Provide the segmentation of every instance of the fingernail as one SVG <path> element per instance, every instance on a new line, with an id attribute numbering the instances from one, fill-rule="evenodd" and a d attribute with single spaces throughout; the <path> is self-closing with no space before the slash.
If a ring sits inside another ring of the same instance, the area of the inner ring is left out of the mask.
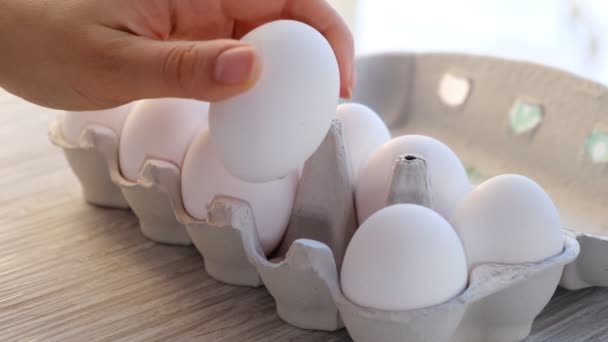
<path id="1" fill-rule="evenodd" d="M 229 49 L 223 52 L 217 57 L 215 65 L 214 76 L 217 82 L 222 84 L 231 85 L 243 83 L 251 79 L 253 74 L 256 58 L 256 51 L 251 47 L 243 46 L 245 47 L 237 47 Z"/>
<path id="2" fill-rule="evenodd" d="M 353 94 L 352 93 L 352 88 L 348 87 L 349 88 L 342 88 L 342 90 L 340 92 L 340 97 L 347 100 L 351 99 Z"/>
<path id="3" fill-rule="evenodd" d="M 353 95 L 353 89 L 349 87 L 347 90 L 347 99 L 352 99 Z"/>
<path id="4" fill-rule="evenodd" d="M 356 81 L 356 74 L 355 67 L 353 66 L 349 75 L 348 83 L 346 87 L 341 92 L 341 96 L 345 99 L 352 99 L 353 93 L 353 89 L 355 85 Z"/>

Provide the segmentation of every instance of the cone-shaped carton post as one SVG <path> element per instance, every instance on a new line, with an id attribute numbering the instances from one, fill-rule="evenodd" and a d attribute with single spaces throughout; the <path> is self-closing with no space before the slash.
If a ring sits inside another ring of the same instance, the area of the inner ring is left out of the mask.
<path id="1" fill-rule="evenodd" d="M 393 174 L 389 193 L 387 201 L 388 205 L 409 203 L 416 204 L 432 209 L 432 203 L 431 184 L 427 169 L 426 161 L 421 157 L 413 155 L 404 155 L 397 158 L 394 165 Z"/>
<path id="2" fill-rule="evenodd" d="M 347 246 L 357 227 L 356 217 L 352 191 L 353 187 L 350 177 L 350 162 L 343 138 L 341 123 L 336 120 L 332 124 L 328 133 L 321 145 L 305 164 L 297 191 L 293 211 L 285 237 L 278 251 L 278 256 L 283 257 L 296 239 L 309 239 L 321 242 L 329 246 L 334 255 L 336 264 L 339 269 Z"/>

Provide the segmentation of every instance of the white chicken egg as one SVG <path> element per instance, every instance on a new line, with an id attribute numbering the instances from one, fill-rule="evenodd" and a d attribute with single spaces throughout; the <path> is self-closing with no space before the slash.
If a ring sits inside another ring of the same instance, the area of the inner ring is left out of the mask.
<path id="1" fill-rule="evenodd" d="M 337 111 L 337 117 L 342 123 L 344 139 L 350 156 L 352 177 L 353 183 L 356 184 L 360 168 L 367 160 L 371 154 L 383 144 L 390 140 L 391 136 L 387 127 L 383 121 L 373 110 L 366 106 L 355 103 L 346 103 L 338 106 Z"/>
<path id="2" fill-rule="evenodd" d="M 79 144 L 81 134 L 89 125 L 99 125 L 110 129 L 114 131 L 118 137 L 120 136 L 124 123 L 133 104 L 127 104 L 122 106 L 105 110 L 76 112 L 68 111 L 64 113 L 61 122 L 61 131 L 64 139 L 69 143 L 75 145 Z"/>
<path id="3" fill-rule="evenodd" d="M 563 236 L 558 212 L 551 199 L 540 186 L 528 178 L 517 175 L 502 175 L 487 180 L 470 193 L 455 211 L 451 221 L 464 246 L 468 261 L 471 267 L 484 263 L 501 263 L 510 264 L 538 262 L 561 253 L 563 249 Z"/>
<path id="4" fill-rule="evenodd" d="M 216 196 L 226 196 L 242 200 L 249 204 L 253 212 L 258 234 L 263 250 L 267 255 L 275 249 L 282 239 L 289 221 L 296 191 L 298 177 L 297 170 L 281 179 L 263 183 L 249 183 L 235 177 L 228 173 L 212 149 L 209 135 L 207 130 L 196 138 L 188 151 L 184 163 L 182 177 L 182 193 L 184 206 L 188 214 L 196 219 L 203 220 L 207 219 L 207 212 Z"/>
<path id="5" fill-rule="evenodd" d="M 263 25 L 246 34 L 241 40 L 255 46 L 260 53 L 263 65 L 260 78 L 252 89 L 229 99 L 211 104 L 210 113 L 210 130 L 214 148 L 228 171 L 241 179 L 253 182 L 264 182 L 284 177 L 302 165 L 318 147 L 327 133 L 335 114 L 338 101 L 340 84 L 337 60 L 330 45 L 320 33 L 308 25 L 296 21 L 282 20 Z"/>
<path id="6" fill-rule="evenodd" d="M 400 155 L 411 154 L 423 158 L 426 162 L 431 186 L 433 209 L 445 218 L 449 219 L 455 207 L 471 189 L 470 183 L 465 169 L 459 159 L 452 150 L 440 141 L 426 136 L 416 135 L 406 135 L 391 140 L 380 147 L 368 160 L 360 172 L 356 188 L 356 203 L 359 222 L 365 221 L 370 215 L 386 206 L 392 178 L 393 168 L 396 160 Z"/>
<path id="7" fill-rule="evenodd" d="M 156 159 L 171 162 L 181 169 L 184 158 L 190 144 L 197 134 L 208 127 L 208 103 L 189 99 L 164 98 L 156 99 L 142 100 L 135 105 L 125 123 L 123 130 L 119 148 L 119 160 L 121 173 L 127 180 L 136 181 L 145 162 L 150 159 Z"/>
<path id="8" fill-rule="evenodd" d="M 443 303 L 457 296 L 465 289 L 467 282 L 467 269 L 464 251 L 457 235 L 448 222 L 435 212 L 427 208 L 412 204 L 398 204 L 383 209 L 370 216 L 356 232 L 347 248 L 341 271 L 341 285 L 344 295 L 352 302 L 365 307 L 392 311 L 411 310 Z"/>

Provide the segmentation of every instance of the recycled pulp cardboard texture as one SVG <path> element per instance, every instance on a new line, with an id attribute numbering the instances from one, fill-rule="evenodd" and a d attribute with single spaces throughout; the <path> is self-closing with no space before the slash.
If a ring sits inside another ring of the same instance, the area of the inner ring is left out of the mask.
<path id="1" fill-rule="evenodd" d="M 334 121 L 326 137 L 316 152 L 305 164 L 297 190 L 294 207 L 285 236 L 275 255 L 268 259 L 259 245 L 255 224 L 247 209 L 235 209 L 226 198 L 217 198 L 211 206 L 208 222 L 187 224 L 188 230 L 195 244 L 204 257 L 207 271 L 215 278 L 232 284 L 256 286 L 261 284 L 260 279 L 275 299 L 279 316 L 289 323 L 302 328 L 326 330 L 336 330 L 343 327 L 330 294 L 323 284 L 309 269 L 309 258 L 316 259 L 318 253 L 331 255 L 331 263 L 325 266 L 334 269 L 340 264 L 348 243 L 357 227 L 349 169 L 350 165 L 343 141 L 340 122 Z M 318 248 L 305 249 L 303 239 L 309 239 L 307 246 L 313 244 Z M 227 256 L 224 246 L 231 246 L 230 257 Z M 219 267 L 210 267 L 209 260 Z"/>
<path id="2" fill-rule="evenodd" d="M 279 315 L 288 322 L 299 327 L 332 330 L 340 326 L 320 325 L 324 322 L 344 323 L 356 341 L 396 341 L 409 340 L 448 341 L 508 341 L 521 340 L 529 334 L 533 320 L 549 301 L 557 285 L 565 263 L 573 260 L 578 253 L 578 242 L 565 235 L 566 248 L 563 254 L 534 265 L 495 266 L 493 271 L 484 273 L 485 266 L 474 272 L 469 289 L 460 298 L 450 301 L 461 306 L 443 305 L 432 318 L 425 314 L 418 315 L 426 309 L 403 313 L 383 313 L 354 305 L 341 295 L 336 257 L 331 249 L 321 243 L 309 240 L 295 240 L 284 261 L 273 267 L 251 246 L 245 248 L 270 292 L 276 300 Z M 348 179 L 348 158 L 339 158 L 344 147 L 338 125 L 334 124 L 323 144 L 306 166 L 303 173 L 303 186 L 312 185 L 321 178 L 338 185 L 315 188 L 315 196 L 319 198 L 344 190 L 350 200 L 350 184 L 339 179 Z M 395 174 L 403 176 L 406 181 L 426 173 L 423 159 L 403 160 L 410 166 L 408 175 L 396 168 Z M 333 155 L 338 164 L 326 162 L 314 163 L 315 160 L 326 160 L 322 154 Z M 241 229 L 242 235 L 254 231 L 254 224 L 250 223 L 250 229 Z M 429 192 L 428 184 L 420 184 L 420 190 Z M 415 200 L 429 197 L 413 192 Z M 339 317 L 334 311 L 330 297 L 339 309 Z M 344 211 L 330 210 L 331 215 L 341 215 Z M 302 225 L 298 233 L 306 232 L 306 225 Z M 302 209 L 301 202 L 295 201 L 299 203 L 294 210 Z M 396 187 L 403 183 L 392 180 Z M 368 319 L 369 314 L 380 319 Z M 323 217 L 318 212 L 313 217 Z M 332 210 L 337 205 L 330 203 Z M 390 317 L 399 317 L 395 321 Z M 250 242 L 255 239 L 244 239 Z"/>
<path id="3" fill-rule="evenodd" d="M 196 246 L 203 255 L 208 273 L 218 280 L 231 284 L 257 286 L 263 282 L 276 300 L 278 315 L 291 324 L 307 329 L 336 330 L 346 326 L 356 341 L 396 341 L 404 338 L 431 341 L 484 341 L 490 336 L 492 340 L 516 340 L 527 336 L 533 319 L 544 307 L 554 290 L 564 262 L 572 260 L 577 254 L 578 243 L 566 239 L 566 248 L 563 254 L 540 264 L 490 267 L 491 272 L 474 271 L 469 288 L 460 296 L 445 304 L 430 308 L 408 312 L 385 312 L 359 307 L 342 296 L 340 289 L 337 262 L 343 256 L 345 241 L 349 241 L 355 226 L 348 158 L 345 153 L 340 124 L 335 122 L 322 145 L 304 168 L 294 214 L 301 218 L 291 225 L 284 243 L 289 245 L 284 254 L 280 252 L 269 261 L 262 252 L 251 210 L 247 204 L 232 198 L 217 197 L 212 204 L 208 221 L 196 221 L 187 215 L 181 204 L 180 172 L 173 164 L 156 160 L 147 161 L 137 183 L 127 182 L 119 176 L 115 154 L 103 154 L 108 161 L 111 178 L 121 186 L 135 210 L 139 210 L 144 232 L 146 219 L 156 214 L 162 225 L 154 225 L 172 232 L 172 218 L 185 225 Z M 91 146 L 111 146 L 111 136 L 101 129 L 94 129 L 91 134 Z M 312 198 L 330 198 L 328 202 L 316 203 Z M 312 210 L 320 204 L 328 206 L 326 211 Z M 307 239 L 311 234 L 326 243 Z M 166 208 L 171 208 L 173 216 L 167 214 Z M 307 191 L 308 186 L 316 190 L 312 193 Z M 320 227 L 327 227 L 325 235 Z M 549 271 L 550 277 L 542 276 Z M 318 219 L 307 219 L 307 215 Z"/>
<path id="4" fill-rule="evenodd" d="M 353 199 L 353 188 L 350 176 L 350 162 L 345 146 L 340 122 L 334 121 L 325 139 L 315 153 L 305 164 L 298 187 L 293 211 L 286 234 L 273 260 L 269 261 L 259 253 L 249 253 L 250 260 L 254 263 L 266 287 L 276 300 L 278 313 L 281 318 L 291 324 L 303 328 L 334 331 L 343 327 L 330 292 L 325 284 L 310 267 L 313 260 L 326 260 L 325 268 L 333 270 L 339 269 L 348 244 L 358 226 Z"/>
<path id="5" fill-rule="evenodd" d="M 336 253 L 335 263 L 340 264 L 347 245 L 357 226 L 354 209 L 351 184 L 348 178 L 348 162 L 342 138 L 341 126 L 338 122 L 334 122 L 327 136 L 315 155 L 306 164 L 297 192 L 294 209 L 285 237 L 272 262 L 268 261 L 260 246 L 252 215 L 244 218 L 235 212 L 229 211 L 224 203 L 231 199 L 219 197 L 212 202 L 207 221 L 198 221 L 187 214 L 182 204 L 179 170 L 170 163 L 155 161 L 146 162 L 137 185 L 122 190 L 134 209 L 144 213 L 140 219 L 145 234 L 146 219 L 153 218 L 158 230 L 155 241 L 163 230 L 176 231 L 173 220 L 187 228 L 188 235 L 204 257 L 206 271 L 214 278 L 227 284 L 250 286 L 260 286 L 263 282 L 275 297 L 283 299 L 279 308 L 279 316 L 299 327 L 335 330 L 343 327 L 337 316 L 337 310 L 332 302 L 318 304 L 322 297 L 320 292 L 315 290 L 314 280 L 286 266 L 293 262 L 289 255 L 298 255 L 298 244 L 291 244 L 296 239 L 313 238 L 331 247 Z M 244 235 L 242 226 L 252 227 Z"/>
<path id="6" fill-rule="evenodd" d="M 423 309 L 399 312 L 377 310 L 358 306 L 343 296 L 340 289 L 338 272 L 332 250 L 321 242 L 305 239 L 296 240 L 282 262 L 276 263 L 266 260 L 261 251 L 257 237 L 250 207 L 245 203 L 235 199 L 217 198 L 213 206 L 209 224 L 222 229 L 233 229 L 239 231 L 243 240 L 242 245 L 250 261 L 254 264 L 277 303 L 277 309 L 282 318 L 296 326 L 313 329 L 336 330 L 344 324 L 355 341 L 433 341 L 478 342 L 487 341 L 516 341 L 524 339 L 529 333 L 533 321 L 550 299 L 556 287 L 565 264 L 575 259 L 579 251 L 579 246 L 576 240 L 568 235 L 564 236 L 564 250 L 561 254 L 538 263 L 517 265 L 483 265 L 473 270 L 468 288 L 460 295 L 446 303 Z"/>
<path id="7" fill-rule="evenodd" d="M 343 254 L 343 250 L 351 236 L 354 214 L 350 182 L 348 178 L 348 159 L 344 157 L 344 148 L 339 126 L 334 124 L 322 146 L 303 170 L 302 183 L 319 190 L 312 193 L 302 184 L 298 191 L 294 213 L 312 213 L 318 220 L 302 219 L 300 224 L 292 224 L 277 255 L 268 260 L 261 251 L 252 212 L 247 204 L 235 199 L 219 197 L 212 204 L 208 221 L 196 221 L 187 215 L 182 207 L 178 168 L 169 163 L 149 160 L 137 182 L 128 182 L 121 177 L 117 165 L 117 152 L 101 149 L 110 167 L 110 176 L 114 183 L 119 184 L 142 222 L 154 225 L 146 234 L 168 239 L 165 235 L 182 236 L 178 229 L 186 225 L 189 235 L 203 255 L 208 273 L 216 279 L 232 284 L 258 286 L 263 281 L 276 300 L 279 315 L 291 324 L 305 328 L 331 330 L 339 329 L 345 324 L 356 341 L 388 341 L 408 339 L 427 341 L 485 341 L 490 335 L 492 340 L 517 340 L 526 336 L 533 319 L 542 309 L 553 292 L 564 264 L 573 260 L 578 253 L 578 243 L 566 235 L 564 253 L 540 263 L 528 265 L 498 266 L 484 265 L 475 270 L 470 279 L 470 285 L 464 293 L 445 304 L 408 312 L 384 312 L 356 306 L 341 295 L 337 267 Z M 368 94 L 370 101 L 394 110 L 394 120 L 407 123 L 411 117 L 402 118 L 396 110 L 400 101 L 389 103 L 379 100 Z M 101 130 L 92 130 L 92 146 L 108 146 L 112 138 Z M 325 213 L 319 210 L 312 198 L 322 199 L 326 196 L 337 201 L 323 202 L 327 207 Z M 384 63 L 397 63 L 400 58 L 383 56 Z M 312 223 L 327 226 L 330 232 L 312 228 Z M 380 89 L 363 78 L 363 83 L 370 89 Z M 360 65 L 380 66 L 363 59 Z M 492 323 L 505 322 L 498 330 Z M 388 80 L 388 84 L 397 85 L 402 83 Z M 385 73 L 385 77 L 403 73 Z M 164 215 L 158 215 L 159 208 L 164 209 Z M 324 164 L 332 159 L 336 164 Z M 308 240 L 313 237 L 324 242 Z M 341 196 L 348 197 L 349 201 L 343 201 Z M 519 301 L 519 305 L 505 305 Z M 173 216 L 167 215 L 173 209 Z"/>
<path id="8" fill-rule="evenodd" d="M 51 125 L 49 136 L 52 142 L 62 148 L 70 165 L 81 182 L 84 194 L 86 200 L 93 204 L 112 207 L 126 208 L 130 207 L 139 219 L 141 232 L 152 240 L 163 243 L 186 245 L 191 244 L 191 240 L 186 231 L 185 226 L 177 221 L 173 204 L 169 199 L 166 189 L 170 181 L 179 182 L 179 170 L 173 165 L 164 161 L 151 160 L 147 161 L 137 182 L 132 182 L 123 178 L 120 172 L 118 162 L 118 145 L 119 137 L 111 130 L 102 126 L 94 125 L 89 126 L 82 132 L 79 146 L 73 146 L 66 142 L 61 133 L 60 118 Z M 181 203 L 181 192 L 174 195 Z M 158 177 L 164 177 L 162 183 Z"/>
<path id="9" fill-rule="evenodd" d="M 146 161 L 138 178 L 137 182 L 131 182 L 119 176 L 115 179 L 119 184 L 123 193 L 132 210 L 138 217 L 142 233 L 151 240 L 163 243 L 181 245 L 191 245 L 192 241 L 186 230 L 186 226 L 177 219 L 176 211 L 181 204 L 181 184 L 180 171 L 173 163 L 157 160 Z"/>
<path id="10" fill-rule="evenodd" d="M 563 266 L 547 270 L 539 270 L 539 274 L 533 276 L 530 280 L 514 284 L 500 291 L 500 287 L 496 288 L 497 293 L 484 297 L 477 294 L 477 300 L 469 300 L 469 306 L 465 308 L 464 318 L 457 327 L 451 340 L 473 341 L 502 341 L 519 340 L 528 335 L 535 317 L 543 307 L 547 304 L 553 293 L 562 273 Z M 412 155 L 406 155 L 398 158 L 395 163 L 388 200 L 388 204 L 411 203 L 433 208 L 431 183 L 424 158 Z M 451 315 L 451 323 L 457 315 Z M 488 283 L 496 280 L 487 279 Z M 440 338 L 434 335 L 433 339 Z"/>
<path id="11" fill-rule="evenodd" d="M 177 205 L 177 216 L 186 224 L 195 244 L 204 256 L 207 271 L 216 279 L 233 284 L 258 286 L 261 279 L 275 299 L 279 316 L 289 323 L 302 328 L 326 330 L 336 330 L 345 325 L 356 341 L 401 341 L 405 339 L 424 341 L 512 341 L 524 339 L 529 333 L 533 320 L 547 303 L 555 290 L 565 263 L 572 261 L 578 253 L 578 243 L 572 238 L 565 235 L 565 249 L 562 254 L 540 263 L 527 265 L 486 265 L 474 270 L 469 287 L 463 294 L 445 304 L 419 310 L 404 312 L 386 312 L 360 307 L 352 303 L 341 294 L 336 255 L 327 244 L 304 238 L 311 229 L 310 223 L 337 222 L 341 223 L 333 226 L 324 223 L 330 229 L 341 229 L 343 238 L 350 238 L 349 229 L 351 220 L 335 220 L 330 217 L 354 216 L 354 211 L 347 205 L 347 212 L 332 209 L 343 208 L 343 203 L 331 202 L 325 212 L 301 210 L 300 212 L 311 212 L 319 220 L 302 220 L 303 224 L 292 226 L 294 240 L 287 239 L 283 242 L 290 244 L 285 255 L 281 253 L 268 261 L 260 246 L 252 212 L 248 204 L 228 197 L 218 197 L 213 201 L 207 223 L 191 221 Z M 309 184 L 319 192 L 314 194 L 320 198 L 331 193 L 342 193 L 352 202 L 351 185 L 348 179 L 348 158 L 341 158 L 344 148 L 339 124 L 335 122 L 322 145 L 303 169 L 302 186 Z M 170 177 L 161 175 L 171 167 L 151 168 L 156 183 L 163 187 L 173 202 L 179 203 L 175 197 L 178 173 L 174 172 Z M 314 201 L 303 201 L 296 199 L 295 213 L 304 206 L 318 207 Z M 337 185 L 322 187 L 313 185 L 322 178 Z M 336 164 L 330 163 L 324 154 L 331 155 Z M 304 191 L 299 191 L 297 196 L 312 196 Z"/>
<path id="12" fill-rule="evenodd" d="M 340 268 L 346 248 L 358 226 L 353 197 L 353 186 L 350 177 L 350 160 L 344 142 L 341 122 L 335 120 L 332 125 L 322 144 L 306 162 L 297 189 L 293 212 L 284 238 L 278 250 L 278 256 L 284 256 L 296 239 L 309 239 L 319 241 L 330 247 L 334 254 L 336 265 Z"/>
<path id="13" fill-rule="evenodd" d="M 355 341 L 445 341 L 460 342 L 491 341 L 495 342 L 518 341 L 528 336 L 533 319 L 547 303 L 553 292 L 564 264 L 573 260 L 578 253 L 578 243 L 572 238 L 566 236 L 564 253 L 536 264 L 520 265 L 482 265 L 473 270 L 468 288 L 459 296 L 445 303 L 427 308 L 417 310 L 400 312 L 382 311 L 364 308 L 350 302 L 338 292 L 336 300 L 347 329 Z"/>
<path id="14" fill-rule="evenodd" d="M 597 127 L 608 127 L 608 89 L 565 72 L 534 64 L 487 57 L 451 54 L 396 54 L 361 57 L 358 62 L 358 86 L 353 101 L 364 103 L 375 109 L 386 121 L 395 135 L 413 133 L 433 136 L 449 145 L 467 165 L 472 165 L 486 177 L 506 173 L 519 173 L 532 178 L 545 188 L 560 210 L 563 224 L 575 234 L 580 242 L 582 251 L 578 261 L 566 267 L 561 286 L 571 289 L 593 286 L 608 286 L 608 211 L 604 208 L 608 200 L 608 164 L 593 163 L 585 154 L 583 148 L 588 135 Z M 509 126 L 509 111 L 518 100 L 537 105 L 543 110 L 544 117 L 539 127 L 530 133 L 519 135 L 513 134 Z M 450 107 L 441 101 L 438 90 L 441 79 L 446 73 L 470 81 L 471 90 L 462 106 Z"/>
<path id="15" fill-rule="evenodd" d="M 395 163 L 393 169 L 393 173 L 387 202 L 389 205 L 410 203 L 419 205 L 433 209 L 431 184 L 429 175 L 427 171 L 426 161 L 420 157 L 412 155 L 406 155 L 398 158 Z"/>
<path id="16" fill-rule="evenodd" d="M 110 139 L 110 142 L 117 140 L 116 134 L 109 129 L 102 127 L 89 127 L 81 136 L 79 145 L 73 145 L 68 143 L 64 138 L 61 131 L 58 119 L 52 123 L 49 132 L 49 139 L 56 145 L 62 148 L 69 164 L 74 173 L 80 181 L 84 197 L 86 201 L 92 204 L 106 207 L 125 208 L 129 207 L 121 192 L 119 187 L 113 183 L 109 171 L 110 169 L 102 149 L 112 149 L 112 146 L 95 146 L 93 139 L 94 131 L 101 131 L 108 136 L 114 136 L 116 139 Z"/>

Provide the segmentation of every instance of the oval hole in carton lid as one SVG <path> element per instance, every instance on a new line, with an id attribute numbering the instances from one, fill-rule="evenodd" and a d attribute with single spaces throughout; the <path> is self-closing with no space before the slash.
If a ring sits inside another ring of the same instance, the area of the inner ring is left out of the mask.
<path id="1" fill-rule="evenodd" d="M 457 107 L 463 105 L 469 96 L 471 88 L 471 82 L 469 79 L 449 73 L 445 73 L 440 80 L 438 90 L 438 94 L 442 102 L 446 105 L 452 107 Z"/>

